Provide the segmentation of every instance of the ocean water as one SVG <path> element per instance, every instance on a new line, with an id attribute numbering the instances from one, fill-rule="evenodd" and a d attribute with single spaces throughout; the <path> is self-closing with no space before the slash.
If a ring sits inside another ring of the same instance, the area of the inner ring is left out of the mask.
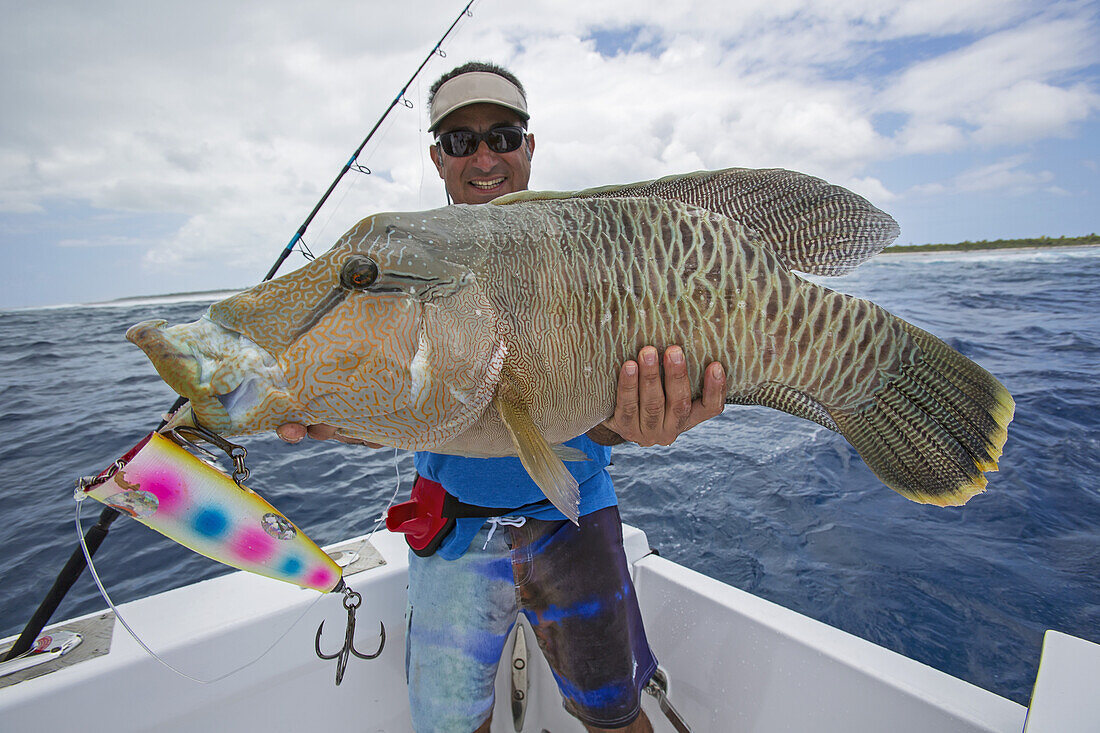
<path id="1" fill-rule="evenodd" d="M 940 337 L 996 375 L 1013 394 L 1018 405 L 999 473 L 993 474 L 987 491 L 959 509 L 911 504 L 880 484 L 841 437 L 813 424 L 771 410 L 733 406 L 667 448 L 617 447 L 612 468 L 626 521 L 641 527 L 661 555 L 1025 704 L 1035 675 L 1044 629 L 1052 628 L 1100 642 L 1100 247 L 1062 251 L 882 256 L 844 277 L 819 279 L 832 288 L 868 298 Z M 75 546 L 73 481 L 104 468 L 152 428 L 175 398 L 139 351 L 122 338 L 128 325 L 155 316 L 179 323 L 199 316 L 208 303 L 167 298 L 94 307 L 79 306 L 0 312 L 0 464 L 3 468 L 0 537 L 0 636 L 19 632 Z M 394 452 L 312 442 L 288 447 L 270 435 L 246 439 L 253 486 L 323 545 L 372 528 L 395 487 Z M 115 601 L 126 601 L 227 572 L 226 568 L 180 547 L 124 517 L 116 522 L 95 561 Z M 86 573 L 54 616 L 58 620 L 105 607 Z M 408 493 L 412 456 L 398 457 Z M 83 509 L 86 528 L 98 516 L 100 505 L 91 503 Z"/>

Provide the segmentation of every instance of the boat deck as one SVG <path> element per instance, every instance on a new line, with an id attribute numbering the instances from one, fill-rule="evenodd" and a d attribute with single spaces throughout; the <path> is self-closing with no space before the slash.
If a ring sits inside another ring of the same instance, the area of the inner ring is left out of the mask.
<path id="1" fill-rule="evenodd" d="M 342 641 L 346 613 L 337 594 L 326 596 L 246 573 L 233 573 L 119 606 L 122 614 L 148 645 L 179 669 L 201 679 L 214 679 L 254 659 L 275 643 L 262 660 L 218 682 L 203 685 L 180 677 L 152 658 L 111 618 L 110 652 L 0 690 L 0 715 L 5 732 L 84 729 L 93 710 L 97 729 L 117 731 L 322 730 L 410 731 L 405 682 L 403 636 L 408 555 L 402 538 L 382 531 L 371 540 L 383 563 L 348 576 L 349 585 L 362 594 L 355 644 L 360 651 L 374 651 L 380 620 L 389 634 L 384 652 L 375 660 L 351 659 L 341 686 L 334 686 L 335 662 L 317 659 L 313 649 L 315 629 L 325 620 L 324 650 L 335 651 Z M 1027 708 L 900 655 L 650 554 L 644 533 L 627 527 L 624 538 L 651 644 L 669 678 L 669 699 L 694 731 L 771 733 L 777 731 L 936 733 L 1020 733 L 1025 727 Z M 522 731 L 580 732 L 584 729 L 564 712 L 552 678 L 528 626 L 519 623 L 513 633 L 524 633 L 529 652 L 527 705 Z M 498 676 L 498 699 L 492 731 L 514 732 L 511 704 L 511 664 L 505 663 Z M 644 704 L 658 731 L 674 730 L 648 695 Z M 1077 730 L 1044 726 L 1028 720 L 1028 733 Z M 1052 709 L 1062 707 L 1060 683 L 1048 692 Z M 1073 657 L 1082 648 L 1071 644 L 1061 652 Z"/>

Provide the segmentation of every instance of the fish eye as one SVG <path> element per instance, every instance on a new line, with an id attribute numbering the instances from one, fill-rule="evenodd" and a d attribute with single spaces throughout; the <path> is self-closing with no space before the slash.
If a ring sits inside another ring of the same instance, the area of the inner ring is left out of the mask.
<path id="1" fill-rule="evenodd" d="M 374 283 L 378 275 L 378 266 L 368 257 L 356 255 L 349 258 L 343 266 L 340 275 L 340 283 L 343 288 L 351 290 L 364 290 Z"/>

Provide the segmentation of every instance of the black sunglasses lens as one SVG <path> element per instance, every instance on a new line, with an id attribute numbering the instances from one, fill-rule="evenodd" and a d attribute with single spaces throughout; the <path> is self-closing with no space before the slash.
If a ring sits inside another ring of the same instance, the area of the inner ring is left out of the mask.
<path id="1" fill-rule="evenodd" d="M 474 154 L 483 139 L 491 151 L 500 154 L 511 152 L 519 148 L 523 140 L 523 130 L 518 127 L 503 127 L 493 129 L 483 134 L 461 130 L 444 133 L 439 136 L 440 145 L 446 154 L 453 157 L 466 157 Z"/>
<path id="2" fill-rule="evenodd" d="M 522 132 L 519 128 L 511 127 L 505 128 L 497 128 L 490 131 L 485 135 L 486 142 L 491 151 L 498 153 L 504 153 L 511 152 L 519 148 L 522 142 Z"/>
<path id="3" fill-rule="evenodd" d="M 444 134 L 440 136 L 440 142 L 443 148 L 444 152 L 453 157 L 465 157 L 471 155 L 475 152 L 480 141 L 478 136 L 475 133 L 467 131 L 455 131 Z"/>

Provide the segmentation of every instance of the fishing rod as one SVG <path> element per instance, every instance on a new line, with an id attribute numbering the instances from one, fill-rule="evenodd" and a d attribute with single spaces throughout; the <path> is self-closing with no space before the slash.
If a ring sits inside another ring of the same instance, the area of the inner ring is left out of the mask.
<path id="1" fill-rule="evenodd" d="M 446 56 L 440 47 L 464 17 L 472 17 L 471 7 L 476 0 L 470 0 L 439 39 L 367 134 L 332 182 L 263 278 L 262 283 L 271 280 L 302 238 L 315 217 L 348 171 L 354 169 L 368 174 L 370 170 L 356 164 L 357 158 L 391 112 L 405 97 L 405 93 L 434 55 Z M 82 548 L 77 547 L 16 641 L 0 661 L 9 661 L 27 652 L 68 592 L 87 566 L 87 559 Z M 90 556 L 94 554 L 107 536 L 110 526 L 121 513 L 108 505 L 101 513 L 97 522 L 83 537 Z M 187 402 L 185 398 L 179 396 L 167 415 L 173 414 Z M 157 432 L 167 424 L 167 417 L 161 420 Z M 412 104 L 405 99 L 404 105 L 411 108 Z"/>
<path id="2" fill-rule="evenodd" d="M 441 45 L 464 16 L 472 16 L 470 9 L 475 0 L 470 0 L 395 97 L 330 185 L 324 194 L 279 256 L 263 280 L 270 280 L 301 239 L 309 225 L 347 172 L 353 168 L 359 155 L 392 110 L 403 98 L 408 88 L 433 56 L 441 53 Z M 411 104 L 406 100 L 405 104 L 411 108 Z"/>

